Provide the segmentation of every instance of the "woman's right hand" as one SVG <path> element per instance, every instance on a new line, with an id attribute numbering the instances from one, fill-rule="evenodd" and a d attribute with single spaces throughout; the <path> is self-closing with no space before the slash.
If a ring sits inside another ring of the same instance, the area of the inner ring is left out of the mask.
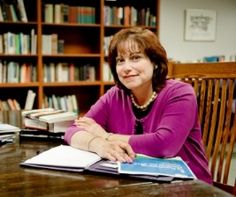
<path id="1" fill-rule="evenodd" d="M 129 144 L 122 141 L 109 141 L 105 140 L 102 138 L 98 137 L 90 143 L 89 148 L 90 151 L 95 152 L 101 157 L 112 161 L 128 162 L 130 163 L 134 160 L 135 156 L 135 154 L 130 145 Z"/>

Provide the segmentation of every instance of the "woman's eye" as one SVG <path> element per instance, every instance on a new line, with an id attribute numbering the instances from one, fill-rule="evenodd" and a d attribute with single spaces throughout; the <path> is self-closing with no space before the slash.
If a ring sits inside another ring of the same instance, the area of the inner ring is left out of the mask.
<path id="1" fill-rule="evenodd" d="M 135 55 L 131 57 L 131 60 L 136 61 L 137 61 L 142 57 L 138 55 Z"/>
<path id="2" fill-rule="evenodd" d="M 124 62 L 124 59 L 118 58 L 117 57 L 116 62 L 118 64 L 122 64 L 120 63 Z"/>

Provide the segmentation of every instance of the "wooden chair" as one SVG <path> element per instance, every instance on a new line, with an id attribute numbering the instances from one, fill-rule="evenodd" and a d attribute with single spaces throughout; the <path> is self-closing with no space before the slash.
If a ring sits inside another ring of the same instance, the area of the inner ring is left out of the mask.
<path id="1" fill-rule="evenodd" d="M 229 172 L 236 136 L 236 112 L 233 113 L 233 103 L 236 98 L 236 62 L 223 63 L 192 63 L 186 64 L 170 63 L 168 74 L 169 78 L 179 79 L 191 84 L 194 88 L 197 97 L 199 109 L 199 119 L 201 124 L 202 130 L 203 142 L 205 146 L 207 156 L 209 160 L 209 165 L 212 175 L 213 175 L 214 185 L 232 194 L 236 194 L 236 178 L 234 186 L 227 185 Z"/>

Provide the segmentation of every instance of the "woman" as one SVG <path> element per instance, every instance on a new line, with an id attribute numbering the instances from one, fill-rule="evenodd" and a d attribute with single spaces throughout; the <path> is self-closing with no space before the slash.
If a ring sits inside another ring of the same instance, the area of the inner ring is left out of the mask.
<path id="1" fill-rule="evenodd" d="M 84 117 L 78 119 L 73 126 L 68 129 L 65 135 L 65 139 L 67 143 L 74 147 L 95 152 L 102 157 L 113 161 L 130 162 L 134 159 L 136 153 L 144 154 L 155 157 L 163 157 L 165 158 L 179 156 L 186 162 L 198 178 L 208 183 L 212 183 L 211 176 L 208 169 L 208 162 L 205 155 L 201 137 L 201 131 L 198 119 L 197 107 L 197 103 L 194 91 L 191 85 L 174 80 L 167 80 L 167 56 L 156 35 L 150 30 L 136 27 L 121 30 L 113 36 L 109 48 L 109 53 L 108 60 L 116 85 L 107 91 L 91 108 Z"/>

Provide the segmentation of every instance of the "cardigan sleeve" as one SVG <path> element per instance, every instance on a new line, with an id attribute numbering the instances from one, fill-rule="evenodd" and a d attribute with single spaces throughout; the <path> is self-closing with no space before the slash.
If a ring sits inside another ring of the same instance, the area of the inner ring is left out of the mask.
<path id="1" fill-rule="evenodd" d="M 109 105 L 107 105 L 107 102 L 109 102 L 111 96 L 114 92 L 114 88 L 110 89 L 112 90 L 106 91 L 108 92 L 98 99 L 94 105 L 92 105 L 90 109 L 85 115 L 87 117 L 93 118 L 99 124 L 104 128 L 106 128 L 106 124 L 107 116 L 108 112 L 107 112 Z M 64 137 L 64 141 L 68 144 L 72 143 L 71 142 L 71 139 L 74 134 L 80 131 L 80 130 L 81 129 L 74 124 L 66 130 Z"/>

